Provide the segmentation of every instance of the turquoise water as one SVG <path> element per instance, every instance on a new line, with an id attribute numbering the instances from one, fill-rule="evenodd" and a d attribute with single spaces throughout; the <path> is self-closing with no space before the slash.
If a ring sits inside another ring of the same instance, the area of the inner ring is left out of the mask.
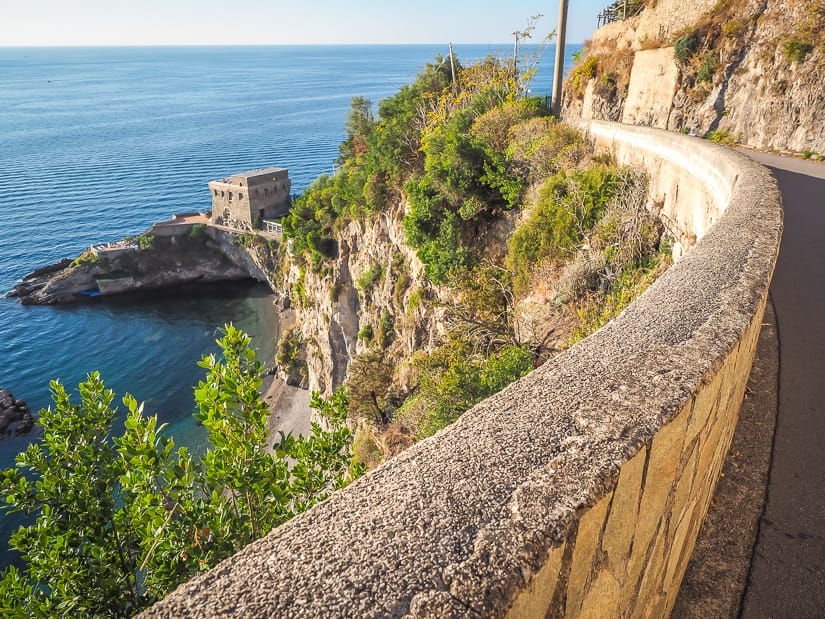
<path id="1" fill-rule="evenodd" d="M 77 254 L 89 245 L 135 234 L 174 213 L 210 208 L 207 181 L 244 170 L 272 164 L 289 168 L 294 191 L 300 191 L 319 174 L 332 169 L 352 96 L 361 95 L 376 101 L 395 92 L 447 46 L 254 47 L 218 48 L 0 48 L 0 296 L 31 269 Z M 202 372 L 195 365 L 201 354 L 215 350 L 216 328 L 231 320 L 252 334 L 265 359 L 271 358 L 276 329 L 270 301 L 262 287 L 226 286 L 203 291 L 124 302 L 57 307 L 22 307 L 13 299 L 0 299 L 0 383 L 35 409 L 49 405 L 49 379 L 56 378 L 73 387 L 90 371 L 99 369 L 106 383 L 120 394 L 128 390 L 169 424 L 178 441 L 197 447 L 203 437 L 191 419 L 193 386 Z M 510 54 L 509 46 L 455 46 L 458 57 L 466 63 L 491 54 Z M 0 466 L 9 466 L 29 438 L 0 440 Z M 551 92 L 552 47 L 546 53 L 532 91 Z M 0 523 L 0 536 L 11 523 Z"/>

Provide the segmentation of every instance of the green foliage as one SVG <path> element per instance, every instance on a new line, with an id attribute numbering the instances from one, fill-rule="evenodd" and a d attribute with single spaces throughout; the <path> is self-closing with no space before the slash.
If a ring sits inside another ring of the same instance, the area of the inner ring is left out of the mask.
<path id="1" fill-rule="evenodd" d="M 376 284 L 378 284 L 382 279 L 384 275 L 384 269 L 378 262 L 374 263 L 356 279 L 355 285 L 358 290 L 365 294 L 369 294 Z"/>
<path id="2" fill-rule="evenodd" d="M 148 234 L 141 234 L 135 239 L 139 249 L 142 250 L 147 250 L 153 248 L 155 240 L 153 235 L 146 233 Z"/>
<path id="3" fill-rule="evenodd" d="M 713 142 L 726 146 L 732 146 L 736 144 L 736 138 L 724 129 L 715 129 L 706 134 L 705 138 Z"/>
<path id="4" fill-rule="evenodd" d="M 674 54 L 678 63 L 683 66 L 685 66 L 697 50 L 699 43 L 698 33 L 695 31 L 689 31 L 680 35 L 674 42 Z"/>
<path id="5" fill-rule="evenodd" d="M 76 259 L 74 259 L 69 266 L 74 267 L 90 264 L 94 264 L 98 262 L 100 258 L 98 254 L 90 249 L 83 251 Z"/>
<path id="6" fill-rule="evenodd" d="M 368 343 L 372 342 L 374 338 L 374 333 L 372 325 L 369 323 L 365 323 L 358 332 L 357 337 L 362 340 Z"/>
<path id="7" fill-rule="evenodd" d="M 670 258 L 664 251 L 622 270 L 618 278 L 614 280 L 607 291 L 597 291 L 590 295 L 579 306 L 576 312 L 579 323 L 574 330 L 569 343 L 573 344 L 593 333 L 617 316 L 653 282 L 660 271 L 669 264 Z"/>
<path id="8" fill-rule="evenodd" d="M 598 57 L 594 55 L 587 55 L 583 61 L 577 60 L 576 64 L 569 74 L 568 79 L 569 84 L 574 92 L 580 93 L 584 91 L 588 81 L 596 76 L 598 68 Z"/>
<path id="9" fill-rule="evenodd" d="M 520 339 L 516 329 L 515 310 L 515 299 L 512 288 L 512 274 L 506 269 L 498 266 L 486 259 L 474 268 L 459 275 L 453 280 L 453 300 L 445 304 L 445 322 L 449 327 L 452 336 L 463 341 L 473 343 L 473 349 L 487 353 L 508 344 L 520 344 Z"/>
<path id="10" fill-rule="evenodd" d="M 389 422 L 392 409 L 392 399 L 390 392 L 392 377 L 393 364 L 389 363 L 382 350 L 373 350 L 353 357 L 348 373 L 347 384 L 347 391 L 351 397 L 349 413 L 353 419 L 367 419 L 376 424 L 386 426 Z"/>
<path id="11" fill-rule="evenodd" d="M 347 136 L 341 147 L 338 170 L 332 177 L 321 177 L 296 200 L 289 215 L 283 220 L 285 236 L 292 240 L 294 253 L 307 257 L 314 269 L 338 253 L 333 240 L 342 223 L 349 219 L 367 217 L 396 203 L 403 191 L 412 206 L 403 223 L 409 244 L 416 248 L 432 280 L 443 284 L 451 273 L 476 260 L 470 232 L 505 209 L 518 206 L 526 184 L 520 170 L 507 158 L 506 149 L 510 128 L 527 119 L 547 114 L 543 99 L 518 97 L 518 84 L 524 81 L 508 62 L 489 58 L 465 68 L 458 62 L 456 83 L 452 83 L 449 64 L 440 59 L 424 68 L 414 83 L 379 103 L 376 117 L 368 99 L 354 98 L 346 126 Z"/>
<path id="12" fill-rule="evenodd" d="M 197 223 L 193 225 L 188 234 L 188 237 L 192 239 L 198 239 L 202 237 L 205 233 L 206 228 L 206 224 L 201 223 Z"/>
<path id="13" fill-rule="evenodd" d="M 445 199 L 433 188 L 429 179 L 419 177 L 409 181 L 405 188 L 409 202 L 409 209 L 403 220 L 403 225 L 407 242 L 418 249 L 418 255 L 424 264 L 427 276 L 435 283 L 444 283 L 452 272 L 462 269 L 469 261 L 469 252 L 460 242 L 461 226 L 458 214 L 449 209 Z"/>
<path id="14" fill-rule="evenodd" d="M 813 43 L 794 40 L 788 40 L 783 45 L 783 52 L 787 60 L 791 62 L 801 63 L 814 48 Z"/>
<path id="15" fill-rule="evenodd" d="M 124 462 L 117 457 L 109 435 L 115 411 L 111 405 L 115 394 L 105 388 L 98 374 L 93 372 L 79 387 L 80 404 L 73 403 L 60 382 L 52 381 L 51 388 L 54 407 L 41 411 L 38 423 L 44 430 L 43 443 L 33 443 L 16 458 L 16 467 L 4 470 L 0 482 L 8 511 L 19 511 L 34 517 L 34 524 L 20 527 L 11 537 L 10 546 L 21 553 L 26 569 L 22 572 L 7 570 L 0 585 L 0 608 L 4 616 L 49 616 L 105 613 L 108 608 L 118 609 L 121 617 L 142 606 L 144 597 L 139 589 L 133 556 L 138 546 L 138 539 L 122 509 L 116 505 L 122 500 L 118 480 L 125 471 Z"/>
<path id="16" fill-rule="evenodd" d="M 406 401 L 398 413 L 406 423 L 416 427 L 419 438 L 429 436 L 453 422 L 464 412 L 480 401 L 499 391 L 507 385 L 530 371 L 534 366 L 533 355 L 526 347 L 508 345 L 488 356 L 473 352 L 471 347 L 457 339 L 438 348 L 428 355 L 419 355 L 416 363 L 422 375 L 417 392 Z"/>
<path id="17" fill-rule="evenodd" d="M 421 306 L 423 302 L 424 296 L 424 292 L 421 288 L 417 288 L 410 294 L 407 303 L 406 312 L 408 316 L 413 315 Z"/>
<path id="18" fill-rule="evenodd" d="M 381 349 L 385 349 L 391 344 L 395 337 L 394 319 L 389 310 L 385 308 L 381 313 L 379 320 L 376 341 L 378 345 Z"/>
<path id="19" fill-rule="evenodd" d="M 582 133 L 574 128 L 553 118 L 537 117 L 514 126 L 510 132 L 510 139 L 507 149 L 507 155 L 515 174 L 525 178 L 530 182 L 540 182 L 548 176 L 553 175 L 564 169 L 575 169 L 590 155 L 592 148 Z"/>
<path id="20" fill-rule="evenodd" d="M 306 271 L 304 267 L 299 268 L 298 276 L 295 282 L 292 286 L 292 296 L 299 307 L 307 307 L 306 276 Z"/>
<path id="21" fill-rule="evenodd" d="M 696 79 L 697 83 L 704 82 L 711 82 L 719 63 L 717 53 L 709 51 L 705 55 L 701 66 L 698 71 Z"/>
<path id="22" fill-rule="evenodd" d="M 400 306 L 403 296 L 411 284 L 411 277 L 406 273 L 401 273 L 396 280 L 393 289 L 393 299 L 396 304 Z"/>
<path id="23" fill-rule="evenodd" d="M 305 364 L 300 357 L 302 342 L 300 332 L 295 328 L 291 328 L 281 335 L 276 347 L 275 360 L 279 367 L 287 373 L 291 374 Z"/>
<path id="24" fill-rule="evenodd" d="M 562 172 L 547 180 L 540 190 L 538 201 L 528 219 L 518 227 L 510 238 L 506 263 L 514 275 L 516 290 L 523 289 L 527 284 L 531 271 L 536 265 L 548 260 L 557 260 L 571 255 L 584 238 L 584 234 L 594 225 L 612 197 L 621 179 L 619 170 L 602 165 L 596 165 L 587 169 L 570 173 Z"/>
<path id="25" fill-rule="evenodd" d="M 32 444 L 17 457 L 17 466 L 0 473 L 0 487 L 9 511 L 21 511 L 35 518 L 32 524 L 21 526 L 12 536 L 10 546 L 20 552 L 25 569 L 7 568 L 0 579 L 0 610 L 5 617 L 97 616 L 130 617 L 197 572 L 205 570 L 293 515 L 304 510 L 347 482 L 354 470 L 350 468 L 352 434 L 346 424 L 347 398 L 341 391 L 325 402 L 315 394 L 312 402 L 325 422 L 313 424 L 310 437 L 281 436 L 273 454 L 267 447 L 266 422 L 268 411 L 260 396 L 261 369 L 247 335 L 228 325 L 219 343 L 221 355 L 205 356 L 200 364 L 208 372 L 195 391 L 199 418 L 207 429 L 211 445 L 199 462 L 164 434 L 155 417 L 146 417 L 135 399 L 127 394 L 123 400 L 127 412 L 122 435 L 112 438 L 114 394 L 94 372 L 79 386 L 80 402 L 76 405 L 59 382 L 51 382 L 54 408 L 41 411 L 42 442 Z"/>

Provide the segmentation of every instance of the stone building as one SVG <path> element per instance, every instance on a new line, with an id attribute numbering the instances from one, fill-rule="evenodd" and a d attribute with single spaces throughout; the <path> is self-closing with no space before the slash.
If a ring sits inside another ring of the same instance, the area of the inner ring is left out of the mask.
<path id="1" fill-rule="evenodd" d="M 284 216 L 289 210 L 291 182 L 286 168 L 271 167 L 235 174 L 229 177 L 209 182 L 208 186 L 212 195 L 212 222 L 241 229 L 250 229 L 262 226 L 265 219 L 272 219 Z"/>

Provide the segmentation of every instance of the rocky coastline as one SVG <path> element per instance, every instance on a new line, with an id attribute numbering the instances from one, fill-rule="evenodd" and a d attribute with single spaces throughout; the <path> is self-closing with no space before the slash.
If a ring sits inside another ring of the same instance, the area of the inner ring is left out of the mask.
<path id="1" fill-rule="evenodd" d="M 12 436 L 21 436 L 29 433 L 32 429 L 34 425 L 34 418 L 32 413 L 25 401 L 15 398 L 12 392 L 7 389 L 0 387 L 0 439 Z"/>
<path id="2" fill-rule="evenodd" d="M 36 269 L 21 280 L 6 296 L 16 298 L 24 305 L 46 305 L 82 302 L 133 292 L 175 287 L 183 284 L 208 283 L 254 279 L 272 285 L 265 273 L 257 264 L 256 257 L 262 254 L 262 249 L 271 250 L 267 241 L 249 241 L 257 237 L 232 232 L 210 224 L 204 216 L 187 214 L 176 217 L 169 221 L 156 224 L 140 235 L 117 242 L 90 247 L 73 260 L 64 259 L 52 265 Z M 254 253 L 247 250 L 253 246 L 260 251 Z"/>

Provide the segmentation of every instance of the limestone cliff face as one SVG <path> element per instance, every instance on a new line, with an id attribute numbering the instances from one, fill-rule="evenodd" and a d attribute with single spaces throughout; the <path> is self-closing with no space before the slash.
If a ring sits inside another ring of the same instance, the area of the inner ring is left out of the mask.
<path id="1" fill-rule="evenodd" d="M 293 259 L 287 271 L 284 285 L 295 308 L 295 326 L 305 349 L 308 388 L 328 393 L 342 384 L 347 377 L 350 362 L 354 356 L 369 351 L 381 350 L 386 363 L 396 367 L 396 382 L 405 383 L 397 362 L 412 355 L 414 351 L 434 345 L 441 328 L 441 311 L 438 307 L 439 290 L 425 278 L 423 266 L 413 250 L 405 244 L 402 226 L 403 204 L 365 221 L 350 221 L 338 234 L 338 257 L 317 272 Z"/>
<path id="2" fill-rule="evenodd" d="M 636 17 L 607 25 L 595 32 L 584 59 L 572 73 L 564 109 L 567 117 L 602 118 L 705 135 L 709 132 L 758 148 L 825 154 L 825 82 L 821 77 L 825 68 L 825 0 L 699 0 L 690 4 L 677 0 L 657 0 Z"/>

